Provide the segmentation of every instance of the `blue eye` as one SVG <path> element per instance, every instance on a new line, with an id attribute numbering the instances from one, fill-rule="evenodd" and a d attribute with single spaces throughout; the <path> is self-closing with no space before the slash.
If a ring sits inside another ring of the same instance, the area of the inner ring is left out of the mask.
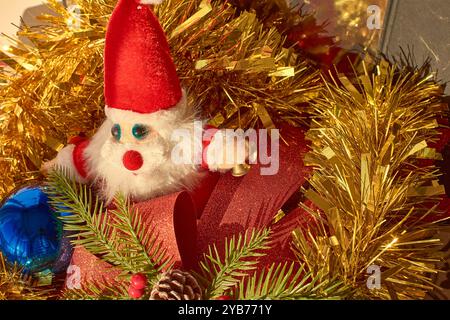
<path id="1" fill-rule="evenodd" d="M 112 135 L 116 141 L 120 141 L 121 137 L 121 128 L 119 124 L 116 124 L 112 127 L 111 132 Z"/>
<path id="2" fill-rule="evenodd" d="M 141 140 L 145 138 L 149 133 L 150 131 L 148 127 L 144 125 L 140 124 L 136 124 L 135 126 L 134 124 L 132 131 L 133 135 L 136 139 Z"/>

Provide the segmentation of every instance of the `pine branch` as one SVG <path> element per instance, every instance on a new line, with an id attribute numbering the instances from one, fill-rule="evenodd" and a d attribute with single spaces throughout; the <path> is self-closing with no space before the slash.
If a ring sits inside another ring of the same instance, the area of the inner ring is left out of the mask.
<path id="1" fill-rule="evenodd" d="M 62 172 L 55 171 L 49 176 L 49 186 L 47 191 L 51 204 L 60 215 L 65 229 L 72 232 L 71 241 L 74 245 L 81 245 L 93 254 L 100 256 L 104 261 L 119 267 L 125 271 L 134 273 L 141 272 L 146 274 L 152 283 L 155 277 L 169 262 L 165 250 L 161 246 L 154 228 L 143 222 L 140 215 L 131 208 L 130 203 L 120 196 L 115 199 L 117 208 L 110 211 L 104 209 L 104 205 L 98 198 L 93 196 L 92 191 L 88 186 L 79 184 L 75 182 Z"/>
<path id="2" fill-rule="evenodd" d="M 244 279 L 235 295 L 237 300 L 295 300 L 318 299 L 344 299 L 348 297 L 350 292 L 349 288 L 339 281 L 322 280 L 323 277 L 319 276 L 313 277 L 312 273 L 306 273 L 304 264 L 296 272 L 296 262 L 286 263 L 272 264 L 267 271 L 256 272 L 249 278 Z"/>
<path id="3" fill-rule="evenodd" d="M 250 235 L 248 231 L 244 236 L 241 234 L 225 240 L 225 251 L 223 259 L 220 255 L 215 244 L 209 247 L 208 254 L 204 254 L 204 259 L 200 262 L 201 272 L 196 275 L 205 288 L 205 299 L 212 299 L 221 295 L 234 287 L 240 282 L 242 278 L 247 276 L 247 272 L 255 269 L 259 257 L 264 256 L 263 250 L 267 250 L 271 232 L 270 228 L 265 228 L 261 230 L 253 230 Z"/>
<path id="4" fill-rule="evenodd" d="M 111 212 L 114 216 L 115 220 L 115 227 L 122 232 L 117 232 L 117 239 L 128 248 L 124 253 L 129 253 L 128 257 L 136 264 L 141 263 L 144 267 L 143 271 L 149 274 L 153 277 L 157 275 L 162 270 L 169 266 L 170 261 L 167 257 L 167 250 L 163 248 L 158 240 L 158 234 L 153 223 L 149 224 L 142 221 L 142 216 L 130 205 L 130 201 L 121 195 L 114 198 L 117 208 Z M 142 254 L 133 254 L 137 252 Z"/>

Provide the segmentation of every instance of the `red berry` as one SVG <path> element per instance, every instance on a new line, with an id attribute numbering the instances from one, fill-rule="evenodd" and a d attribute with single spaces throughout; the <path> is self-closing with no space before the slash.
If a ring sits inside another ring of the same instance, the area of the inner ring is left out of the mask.
<path id="1" fill-rule="evenodd" d="M 131 298 L 137 299 L 143 296 L 144 294 L 144 290 L 142 289 L 137 289 L 132 286 L 130 286 L 128 290 L 128 293 Z"/>
<path id="2" fill-rule="evenodd" d="M 147 277 L 143 274 L 139 273 L 134 275 L 131 277 L 131 286 L 135 288 L 136 289 L 141 290 L 145 288 L 147 284 Z"/>
<path id="3" fill-rule="evenodd" d="M 221 296 L 216 299 L 217 300 L 231 300 L 233 299 L 229 296 L 223 295 L 225 296 Z"/>

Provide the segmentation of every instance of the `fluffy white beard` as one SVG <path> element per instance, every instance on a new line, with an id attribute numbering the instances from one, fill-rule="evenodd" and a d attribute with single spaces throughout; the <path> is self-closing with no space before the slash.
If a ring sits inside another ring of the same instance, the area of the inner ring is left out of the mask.
<path id="1" fill-rule="evenodd" d="M 121 144 L 114 142 L 110 132 L 114 122 L 107 119 L 99 129 L 92 139 L 85 153 L 87 157 L 89 174 L 99 186 L 100 192 L 104 200 L 109 203 L 119 193 L 136 201 L 142 201 L 185 189 L 193 190 L 204 175 L 195 164 L 174 164 L 171 159 L 171 152 L 176 143 L 171 141 L 169 133 L 174 124 L 173 120 L 168 117 L 167 121 L 172 121 L 164 127 L 164 117 L 159 117 L 158 125 L 167 129 L 162 135 L 146 144 Z M 129 171 L 123 166 L 122 157 L 127 150 L 134 150 L 140 152 L 144 160 L 143 166 L 139 170 Z M 194 128 L 194 119 L 187 119 L 176 127 Z M 187 148 L 193 147 L 190 144 Z"/>

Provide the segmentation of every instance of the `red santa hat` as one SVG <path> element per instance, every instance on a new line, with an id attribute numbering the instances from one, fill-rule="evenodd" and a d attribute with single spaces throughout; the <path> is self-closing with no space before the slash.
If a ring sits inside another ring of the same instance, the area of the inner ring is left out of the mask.
<path id="1" fill-rule="evenodd" d="M 163 30 L 148 4 L 158 4 L 165 0 L 119 0 L 109 22 L 106 35 L 105 56 L 105 90 L 106 110 L 107 114 L 127 111 L 123 114 L 151 114 L 157 111 L 171 108 L 179 103 L 183 95 L 176 69 L 171 56 L 169 46 Z"/>

